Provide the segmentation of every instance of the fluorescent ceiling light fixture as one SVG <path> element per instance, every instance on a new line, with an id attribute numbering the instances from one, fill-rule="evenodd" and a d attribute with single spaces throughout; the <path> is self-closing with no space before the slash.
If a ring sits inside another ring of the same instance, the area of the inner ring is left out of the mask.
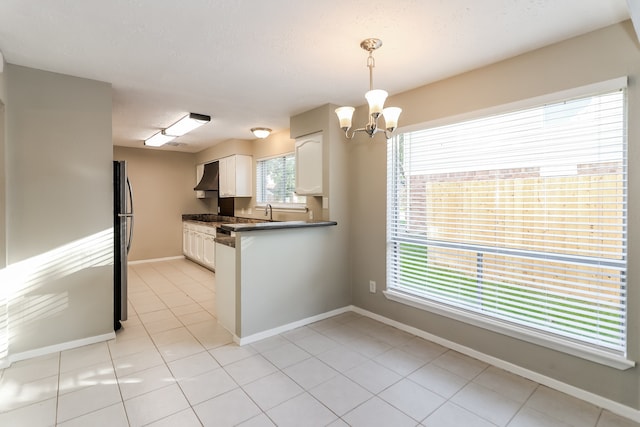
<path id="1" fill-rule="evenodd" d="M 372 52 L 382 46 L 382 40 L 374 38 L 370 38 L 362 41 L 360 47 L 364 50 L 368 51 L 367 66 L 369 69 L 370 85 L 369 90 L 365 95 L 369 106 L 369 117 L 368 122 L 365 127 L 359 128 L 352 131 L 350 136 L 348 132 L 352 124 L 352 117 L 355 109 L 349 106 L 341 107 L 335 110 L 340 123 L 340 127 L 345 133 L 346 139 L 352 139 L 357 132 L 365 132 L 372 138 L 376 132 L 384 131 L 386 138 L 390 139 L 398 124 L 398 119 L 402 110 L 397 107 L 390 107 L 384 108 L 384 103 L 388 95 L 386 91 L 378 89 L 373 90 L 373 70 L 375 63 Z M 378 127 L 378 119 L 381 114 L 384 118 L 386 126 L 382 129 Z"/>
<path id="2" fill-rule="evenodd" d="M 256 128 L 251 128 L 251 132 L 258 138 L 263 139 L 267 137 L 268 137 L 272 130 L 268 128 L 260 127 L 254 127 Z"/>
<path id="3" fill-rule="evenodd" d="M 165 135 L 163 131 L 161 131 L 144 141 L 144 144 L 147 146 L 158 147 L 163 145 L 166 143 L 171 141 L 177 137 L 175 136 Z"/>
<path id="4" fill-rule="evenodd" d="M 211 116 L 194 113 L 189 113 L 189 114 L 167 128 L 162 130 L 151 137 L 144 141 L 144 145 L 158 147 L 201 126 L 207 123 L 211 120 Z"/>
<path id="5" fill-rule="evenodd" d="M 184 117 L 174 124 L 165 129 L 164 132 L 167 135 L 177 136 L 181 136 L 209 122 L 211 116 L 199 114 L 191 113 Z"/>

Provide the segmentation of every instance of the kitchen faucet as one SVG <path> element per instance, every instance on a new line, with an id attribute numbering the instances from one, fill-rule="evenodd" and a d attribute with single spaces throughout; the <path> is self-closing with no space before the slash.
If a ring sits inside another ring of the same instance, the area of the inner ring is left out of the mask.
<path id="1" fill-rule="evenodd" d="M 271 221 L 273 220 L 272 215 L 272 206 L 271 204 L 267 204 L 265 207 L 265 217 L 268 213 L 269 215 L 269 220 Z"/>

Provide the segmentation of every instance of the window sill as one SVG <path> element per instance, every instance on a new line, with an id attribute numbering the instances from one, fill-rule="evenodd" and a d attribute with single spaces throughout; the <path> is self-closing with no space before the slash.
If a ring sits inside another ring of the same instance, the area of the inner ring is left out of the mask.
<path id="1" fill-rule="evenodd" d="M 626 370 L 635 366 L 635 362 L 621 355 L 614 354 L 588 346 L 541 333 L 516 325 L 511 324 L 507 325 L 501 322 L 495 321 L 490 318 L 442 304 L 435 303 L 413 295 L 393 289 L 388 289 L 382 292 L 387 299 L 463 322 L 524 341 L 532 343 L 600 364 L 622 370 Z"/>
<path id="2" fill-rule="evenodd" d="M 274 211 L 291 212 L 307 212 L 308 210 L 307 206 L 303 204 L 291 204 L 275 203 L 271 203 L 271 207 Z M 267 207 L 267 203 L 259 203 L 254 206 L 255 209 L 264 209 Z"/>

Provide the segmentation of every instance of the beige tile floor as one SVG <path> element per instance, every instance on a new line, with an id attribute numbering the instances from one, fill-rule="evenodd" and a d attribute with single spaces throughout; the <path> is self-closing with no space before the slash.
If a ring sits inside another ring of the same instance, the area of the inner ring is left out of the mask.
<path id="1" fill-rule="evenodd" d="M 212 273 L 184 259 L 130 266 L 130 318 L 114 340 L 15 363 L 0 374 L 0 426 L 207 426 L 321 426 L 530 427 L 537 426 L 618 427 L 640 425 L 584 402 L 357 314 L 347 313 L 243 347 L 234 345 L 230 336 L 215 320 L 215 278 Z"/>

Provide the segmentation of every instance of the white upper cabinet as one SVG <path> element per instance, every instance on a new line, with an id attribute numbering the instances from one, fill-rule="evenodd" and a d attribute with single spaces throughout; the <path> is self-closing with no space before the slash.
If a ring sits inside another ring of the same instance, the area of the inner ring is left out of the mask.
<path id="1" fill-rule="evenodd" d="M 219 197 L 252 197 L 252 186 L 253 182 L 252 177 L 252 157 L 247 155 L 234 155 L 219 159 Z"/>
<path id="2" fill-rule="evenodd" d="M 295 145 L 296 167 L 296 193 L 300 195 L 314 195 L 318 196 L 323 194 L 323 152 L 322 133 L 317 133 L 296 139 Z"/>

